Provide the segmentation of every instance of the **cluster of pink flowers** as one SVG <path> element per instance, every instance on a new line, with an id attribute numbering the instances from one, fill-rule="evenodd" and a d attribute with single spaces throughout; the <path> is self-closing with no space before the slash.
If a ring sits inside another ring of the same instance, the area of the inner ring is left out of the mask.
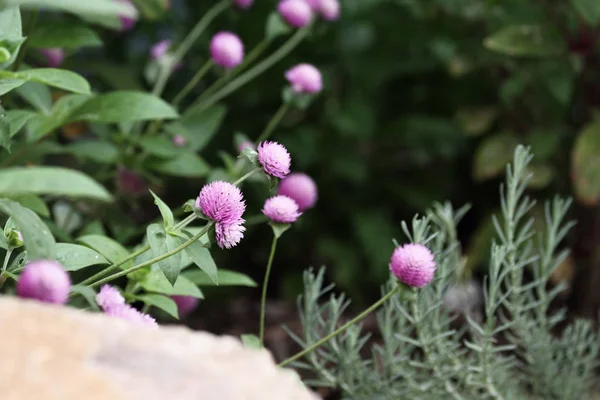
<path id="1" fill-rule="evenodd" d="M 105 313 L 110 316 L 127 320 L 134 323 L 152 326 L 158 326 L 156 320 L 149 315 L 142 313 L 129 305 L 125 304 L 125 300 L 119 291 L 115 288 L 109 285 L 104 285 L 96 296 L 96 301 Z"/>

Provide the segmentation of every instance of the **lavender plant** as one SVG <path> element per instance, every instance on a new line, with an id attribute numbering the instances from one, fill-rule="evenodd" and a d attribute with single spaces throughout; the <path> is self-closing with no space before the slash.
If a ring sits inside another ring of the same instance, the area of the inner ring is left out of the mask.
<path id="1" fill-rule="evenodd" d="M 447 306 L 447 294 L 465 266 L 455 229 L 469 207 L 454 210 L 450 204 L 436 204 L 423 216 L 414 217 L 410 228 L 403 222 L 402 227 L 411 244 L 396 247 L 390 263 L 391 277 L 382 290 L 382 309 L 376 313 L 381 340 L 374 340 L 370 349 L 365 348 L 371 335 L 362 333 L 359 323 L 339 329 L 350 301 L 343 295 L 330 294 L 334 285 L 324 286 L 324 270 L 306 272 L 304 278 L 305 290 L 299 301 L 302 329 L 301 336 L 288 332 L 306 350 L 301 362 L 297 356 L 283 362 L 310 371 L 316 378 L 308 382 L 314 385 L 340 388 L 347 399 L 390 399 L 403 398 L 438 399 L 522 399 L 583 399 L 589 397 L 600 344 L 598 332 L 589 320 L 576 319 L 563 329 L 558 329 L 558 322 L 566 322 L 564 309 L 556 311 L 549 307 L 564 285 L 551 286 L 548 279 L 569 252 L 561 244 L 573 223 L 564 221 L 571 201 L 557 197 L 546 203 L 545 230 L 540 232 L 533 231 L 533 219 L 527 215 L 534 203 L 524 194 L 531 175 L 527 168 L 532 157 L 528 148 L 519 145 L 515 151 L 513 161 L 507 168 L 506 183 L 500 187 L 502 214 L 494 219 L 497 238 L 492 246 L 488 273 L 483 283 L 483 311 L 481 320 L 466 312 L 466 324 L 456 324 L 457 313 Z M 435 256 L 435 278 L 428 279 L 427 247 Z M 397 267 L 403 263 L 411 270 L 408 274 Z M 531 279 L 524 279 L 525 272 L 532 275 Z"/>

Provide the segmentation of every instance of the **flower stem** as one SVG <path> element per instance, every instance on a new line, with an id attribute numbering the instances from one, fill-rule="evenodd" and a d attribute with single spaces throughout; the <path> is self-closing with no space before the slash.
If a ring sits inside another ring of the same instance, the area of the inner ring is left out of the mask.
<path id="1" fill-rule="evenodd" d="M 237 186 L 251 176 L 258 172 L 262 170 L 262 168 L 255 168 L 237 180 L 232 184 L 235 186 Z"/>
<path id="2" fill-rule="evenodd" d="M 289 108 L 289 104 L 285 103 L 280 106 L 280 107 L 276 113 L 272 118 L 259 137 L 256 143 L 259 143 L 269 138 L 272 133 L 277 126 L 280 122 Z"/>
<path id="3" fill-rule="evenodd" d="M 6 252 L 3 263 L 2 268 L 0 272 L 0 287 L 2 287 L 7 278 L 6 278 L 5 274 L 11 254 L 12 254 L 13 248 L 9 246 L 9 247 Z"/>
<path id="4" fill-rule="evenodd" d="M 209 59 L 204 64 L 198 71 L 194 76 L 178 94 L 174 97 L 173 101 L 173 105 L 178 105 L 200 81 L 207 72 L 209 71 L 213 64 L 213 60 Z"/>
<path id="5" fill-rule="evenodd" d="M 301 351 L 281 362 L 278 366 L 283 367 L 296 360 L 313 351 L 350 327 L 364 318 L 379 307 L 394 295 L 399 292 L 401 286 L 397 285 L 394 289 L 389 292 L 379 300 L 353 319 L 336 330 L 320 340 Z"/>
<path id="6" fill-rule="evenodd" d="M 264 334 L 265 316 L 265 312 L 267 289 L 268 283 L 271 269 L 276 249 L 277 242 L 277 238 L 274 234 L 273 238 L 269 257 L 267 265 L 263 284 L 262 289 L 261 303 L 260 314 L 260 318 L 259 339 L 261 347 L 264 347 Z"/>
<path id="7" fill-rule="evenodd" d="M 185 227 L 195 220 L 198 217 L 193 213 L 191 214 L 183 220 L 176 224 L 172 229 L 174 231 L 180 230 L 181 229 Z"/>
<path id="8" fill-rule="evenodd" d="M 211 106 L 233 92 L 246 84 L 267 70 L 288 54 L 302 41 L 309 31 L 309 27 L 304 27 L 306 28 L 299 29 L 284 45 L 264 60 L 235 79 L 216 93 L 214 94 L 203 103 L 203 108 L 207 108 Z"/>
<path id="9" fill-rule="evenodd" d="M 131 273 L 165 259 L 183 250 L 193 244 L 194 242 L 207 233 L 210 227 L 215 223 L 211 221 L 197 234 L 179 246 L 172 250 L 168 252 L 140 264 L 134 266 L 126 270 L 121 271 L 91 284 L 89 286 L 93 287 L 98 286 Z"/>

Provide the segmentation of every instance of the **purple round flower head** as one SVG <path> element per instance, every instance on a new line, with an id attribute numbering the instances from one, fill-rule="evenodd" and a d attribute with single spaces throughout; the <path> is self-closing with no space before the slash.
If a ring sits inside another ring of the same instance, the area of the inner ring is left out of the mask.
<path id="1" fill-rule="evenodd" d="M 282 0 L 278 6 L 278 12 L 288 24 L 294 27 L 301 28 L 307 26 L 312 20 L 312 14 L 311 6 L 304 0 Z"/>
<path id="2" fill-rule="evenodd" d="M 317 93 L 321 91 L 323 86 L 322 81 L 322 77 L 320 71 L 312 65 L 304 63 L 303 64 L 299 64 L 288 70 L 285 74 L 286 78 L 292 86 L 292 90 L 296 93 Z"/>
<path id="3" fill-rule="evenodd" d="M 305 0 L 306 3 L 310 6 L 312 11 L 317 12 L 318 12 L 318 8 L 320 1 L 321 0 Z"/>
<path id="4" fill-rule="evenodd" d="M 172 140 L 176 147 L 182 147 L 186 145 L 187 141 L 186 137 L 180 134 L 178 134 L 174 136 Z"/>
<path id="5" fill-rule="evenodd" d="M 153 59 L 157 60 L 161 58 L 165 55 L 166 55 L 171 46 L 171 40 L 162 40 L 152 46 L 150 52 Z"/>
<path id="6" fill-rule="evenodd" d="M 244 220 L 241 219 L 235 222 L 227 224 L 217 223 L 215 227 L 215 235 L 218 246 L 223 249 L 229 249 L 236 246 L 240 242 L 244 235 L 243 233 L 246 229 L 243 225 Z"/>
<path id="7" fill-rule="evenodd" d="M 298 206 L 299 210 L 302 211 L 314 207 L 318 197 L 317 187 L 313 179 L 303 173 L 293 173 L 290 174 L 280 181 L 277 194 L 286 196 L 294 200 Z"/>
<path id="8" fill-rule="evenodd" d="M 71 286 L 71 282 L 68 274 L 58 262 L 50 260 L 37 260 L 29 263 L 24 269 L 19 278 L 16 289 L 18 297 L 36 299 L 43 302 L 57 304 L 66 304 Z"/>
<path id="9" fill-rule="evenodd" d="M 135 25 L 136 24 L 136 20 L 132 18 L 123 16 L 120 17 L 121 23 L 121 31 L 123 32 L 131 30 Z M 122 1 L 120 2 L 127 3 L 133 6 L 131 0 L 119 0 Z"/>
<path id="10" fill-rule="evenodd" d="M 145 182 L 140 175 L 128 169 L 123 167 L 119 167 L 118 171 L 117 180 L 117 184 L 120 190 L 124 193 L 136 196 L 142 195 L 147 193 L 148 188 Z"/>
<path id="11" fill-rule="evenodd" d="M 199 301 L 197 298 L 190 296 L 177 295 L 173 295 L 170 299 L 174 300 L 177 305 L 178 309 L 178 313 L 180 318 L 187 315 L 193 311 L 197 306 Z"/>
<path id="12" fill-rule="evenodd" d="M 318 11 L 322 18 L 328 21 L 338 20 L 340 13 L 340 5 L 338 0 L 320 0 L 318 3 Z"/>
<path id="13" fill-rule="evenodd" d="M 99 292 L 96 296 L 96 301 L 99 306 L 105 311 L 111 308 L 119 307 L 125 304 L 125 299 L 121 294 L 115 287 L 104 284 Z"/>
<path id="14" fill-rule="evenodd" d="M 210 49 L 212 60 L 218 65 L 228 69 L 233 68 L 240 64 L 244 57 L 244 47 L 242 42 L 236 34 L 229 32 L 220 32 L 215 34 L 210 43 Z"/>
<path id="15" fill-rule="evenodd" d="M 276 142 L 265 141 L 260 143 L 257 148 L 258 156 L 258 160 L 266 173 L 277 178 L 284 178 L 290 171 L 291 158 L 290 155 L 284 146 Z"/>
<path id="16" fill-rule="evenodd" d="M 239 188 L 230 183 L 223 181 L 215 181 L 204 186 L 201 190 L 195 204 L 209 219 L 221 224 L 227 225 L 239 223 L 246 207 L 242 193 Z"/>
<path id="17" fill-rule="evenodd" d="M 49 48 L 45 49 L 40 49 L 40 53 L 45 57 L 47 66 L 51 68 L 55 68 L 60 67 L 63 63 L 65 56 L 64 50 L 60 48 Z"/>
<path id="18" fill-rule="evenodd" d="M 414 244 L 410 243 L 396 248 L 393 253 L 389 266 L 391 271 L 400 281 L 409 286 L 416 287 L 424 287 L 432 280 L 435 272 L 436 266 L 433 255 L 428 248 L 420 244 Z"/>
<path id="19" fill-rule="evenodd" d="M 298 205 L 292 198 L 282 195 L 277 195 L 266 200 L 262 210 L 262 212 L 274 222 L 283 223 L 294 223 L 302 213 L 299 212 Z"/>
<path id="20" fill-rule="evenodd" d="M 240 153 L 241 153 L 247 148 L 254 150 L 255 148 L 254 144 L 252 142 L 248 141 L 243 141 L 245 142 L 240 143 L 238 147 L 239 154 Z"/>
<path id="21" fill-rule="evenodd" d="M 149 315 L 142 313 L 134 308 L 126 304 L 116 306 L 105 309 L 105 314 L 114 317 L 126 320 L 137 324 L 153 326 L 158 326 L 156 320 Z"/>
<path id="22" fill-rule="evenodd" d="M 234 0 L 235 5 L 240 8 L 243 9 L 247 9 L 252 6 L 254 0 Z"/>

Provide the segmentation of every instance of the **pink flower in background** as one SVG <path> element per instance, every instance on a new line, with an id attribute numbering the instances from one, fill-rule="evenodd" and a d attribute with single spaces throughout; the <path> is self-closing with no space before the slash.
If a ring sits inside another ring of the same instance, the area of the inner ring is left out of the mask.
<path id="1" fill-rule="evenodd" d="M 39 260 L 28 263 L 19 277 L 16 289 L 18 297 L 35 299 L 43 302 L 57 304 L 64 304 L 67 302 L 71 286 L 70 276 L 58 262 L 51 260 Z"/>
<path id="2" fill-rule="evenodd" d="M 282 0 L 278 5 L 278 11 L 282 18 L 291 26 L 299 28 L 307 26 L 311 22 L 313 13 L 309 4 L 304 0 Z"/>
<path id="3" fill-rule="evenodd" d="M 197 298 L 190 296 L 174 295 L 170 297 L 173 299 L 177 305 L 178 309 L 178 313 L 180 318 L 185 316 L 192 312 L 197 306 L 199 302 Z"/>
<path id="4" fill-rule="evenodd" d="M 392 273 L 396 276 L 398 280 L 409 286 L 416 287 L 424 287 L 433 279 L 436 268 L 434 257 L 430 250 L 426 247 L 420 244 L 414 244 L 410 243 L 396 248 L 393 253 L 389 266 Z"/>
<path id="5" fill-rule="evenodd" d="M 187 144 L 187 140 L 186 137 L 180 134 L 173 136 L 173 143 L 178 147 L 182 147 L 186 145 Z"/>
<path id="6" fill-rule="evenodd" d="M 283 223 L 294 223 L 302 213 L 299 212 L 297 203 L 289 197 L 281 195 L 277 195 L 266 200 L 262 212 L 274 222 Z"/>
<path id="7" fill-rule="evenodd" d="M 319 0 L 318 2 L 317 11 L 321 16 L 325 20 L 329 21 L 338 20 L 340 13 L 340 4 L 338 0 Z"/>
<path id="8" fill-rule="evenodd" d="M 217 223 L 215 227 L 215 235 L 218 246 L 223 249 L 229 249 L 236 246 L 240 242 L 244 235 L 243 233 L 246 229 L 242 224 L 246 221 L 240 218 L 239 220 L 232 223 L 227 224 Z"/>
<path id="9" fill-rule="evenodd" d="M 108 285 L 103 285 L 100 291 L 96 296 L 96 301 L 98 304 L 107 315 L 127 320 L 134 323 L 157 326 L 156 320 L 148 315 L 140 312 L 134 308 L 126 304 L 125 305 L 125 300 L 119 291 L 115 287 Z"/>
<path id="10" fill-rule="evenodd" d="M 234 0 L 235 5 L 240 8 L 243 9 L 247 9 L 252 6 L 254 0 Z"/>
<path id="11" fill-rule="evenodd" d="M 317 93 L 321 91 L 323 86 L 321 73 L 317 68 L 310 64 L 303 63 L 297 65 L 290 69 L 284 74 L 292 87 L 292 90 L 296 93 Z"/>
<path id="12" fill-rule="evenodd" d="M 277 178 L 284 178 L 290 171 L 291 159 L 290 155 L 284 146 L 276 142 L 266 141 L 259 144 L 257 149 L 258 155 L 258 160 L 266 173 Z"/>
<path id="13" fill-rule="evenodd" d="M 157 60 L 161 58 L 167 54 L 171 46 L 171 40 L 163 40 L 159 42 L 158 42 L 151 47 L 151 51 L 150 52 L 153 59 Z"/>
<path id="14" fill-rule="evenodd" d="M 40 49 L 40 53 L 43 55 L 46 60 L 46 65 L 51 68 L 55 68 L 60 67 L 63 63 L 65 56 L 64 50 L 60 48 L 48 48 L 46 49 Z"/>
<path id="15" fill-rule="evenodd" d="M 132 30 L 136 23 L 136 20 L 132 18 L 123 16 L 120 17 L 122 28 L 121 26 L 121 31 L 127 31 Z M 118 0 L 124 3 L 127 3 L 133 6 L 133 3 L 129 0 Z"/>
<path id="16" fill-rule="evenodd" d="M 125 299 L 121 294 L 115 287 L 104 284 L 99 292 L 96 296 L 96 301 L 99 306 L 104 310 L 124 305 L 125 303 Z"/>
<path id="17" fill-rule="evenodd" d="M 313 207 L 317 201 L 318 195 L 317 187 L 313 179 L 304 173 L 291 173 L 280 181 L 278 188 L 278 194 L 286 196 L 294 200 L 298 206 L 299 210 L 302 211 Z"/>
<path id="18" fill-rule="evenodd" d="M 147 185 L 141 176 L 135 172 L 128 169 L 124 167 L 119 167 L 118 171 L 117 180 L 117 185 L 122 192 L 128 194 L 135 196 L 146 194 L 148 189 Z"/>
<path id="19" fill-rule="evenodd" d="M 238 224 L 246 208 L 242 193 L 239 188 L 228 182 L 222 181 L 215 181 L 204 186 L 201 190 L 199 195 L 196 200 L 196 206 L 210 219 L 218 223 L 225 225 Z"/>
<path id="20" fill-rule="evenodd" d="M 244 57 L 244 47 L 242 42 L 237 35 L 230 32 L 219 32 L 211 39 L 210 48 L 211 56 L 215 64 L 228 69 L 234 68 L 242 62 Z"/>

